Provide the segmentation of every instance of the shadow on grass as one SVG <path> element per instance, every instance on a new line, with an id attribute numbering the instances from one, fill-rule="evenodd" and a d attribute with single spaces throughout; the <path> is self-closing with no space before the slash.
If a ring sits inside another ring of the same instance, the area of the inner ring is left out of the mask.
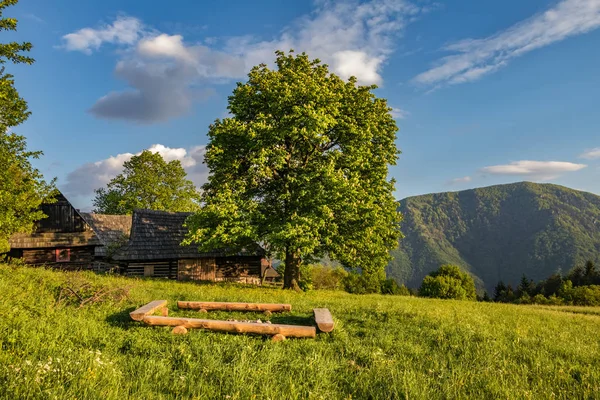
<path id="1" fill-rule="evenodd" d="M 124 329 L 128 329 L 134 326 L 136 322 L 132 320 L 129 314 L 137 308 L 134 307 L 130 307 L 117 313 L 108 316 L 105 321 L 112 326 L 119 327 Z"/>
<path id="2" fill-rule="evenodd" d="M 311 326 L 315 325 L 313 316 L 303 316 L 281 315 L 274 315 L 270 317 L 270 321 L 274 324 L 298 325 Z"/>

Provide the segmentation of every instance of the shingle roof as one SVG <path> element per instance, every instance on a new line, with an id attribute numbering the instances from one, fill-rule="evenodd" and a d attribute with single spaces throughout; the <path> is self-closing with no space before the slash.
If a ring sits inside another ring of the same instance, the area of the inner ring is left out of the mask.
<path id="1" fill-rule="evenodd" d="M 124 261 L 139 261 L 162 260 L 203 257 L 215 257 L 229 255 L 224 251 L 217 251 L 206 253 L 199 252 L 197 244 L 183 246 L 179 245 L 185 238 L 188 229 L 184 225 L 186 218 L 192 213 L 159 211 L 153 210 L 135 210 L 133 214 L 131 233 L 128 243 L 115 254 L 114 259 Z M 240 252 L 236 255 L 258 255 L 262 253 L 262 249 L 257 244 L 254 249 Z"/>
<path id="2" fill-rule="evenodd" d="M 107 247 L 112 245 L 117 246 L 120 244 L 124 244 L 129 237 L 132 223 L 132 215 L 113 215 L 89 213 L 80 213 L 84 219 L 96 233 L 102 245 L 97 247 L 95 252 L 96 256 L 107 256 Z"/>
<path id="3" fill-rule="evenodd" d="M 16 249 L 50 248 L 59 247 L 98 246 L 100 243 L 96 234 L 91 229 L 83 232 L 53 233 L 43 233 L 23 234 L 21 233 L 12 235 L 9 241 L 11 248 Z"/>

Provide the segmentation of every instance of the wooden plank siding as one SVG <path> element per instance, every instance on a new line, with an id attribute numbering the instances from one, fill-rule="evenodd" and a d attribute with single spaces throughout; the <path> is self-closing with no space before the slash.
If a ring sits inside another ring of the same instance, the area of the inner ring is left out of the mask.
<path id="1" fill-rule="evenodd" d="M 56 262 L 56 248 L 47 248 L 23 249 L 20 251 L 22 259 L 26 264 L 33 265 L 47 265 L 56 268 L 72 270 L 81 269 L 93 269 L 94 253 L 95 246 L 87 246 L 83 247 L 76 247 L 70 248 L 70 260 L 66 262 Z"/>
<path id="2" fill-rule="evenodd" d="M 177 279 L 177 261 L 164 261 L 162 262 L 129 263 L 125 270 L 125 275 L 129 276 L 146 277 L 153 277 L 173 279 Z"/>

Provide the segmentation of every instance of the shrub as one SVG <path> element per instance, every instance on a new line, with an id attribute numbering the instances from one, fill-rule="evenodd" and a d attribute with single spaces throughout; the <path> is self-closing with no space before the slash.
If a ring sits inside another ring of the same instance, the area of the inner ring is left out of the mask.
<path id="1" fill-rule="evenodd" d="M 350 293 L 356 294 L 381 293 L 381 279 L 377 276 L 372 275 L 358 274 L 353 272 L 348 274 L 343 280 L 343 285 L 345 290 Z"/>
<path id="2" fill-rule="evenodd" d="M 550 304 L 550 301 L 545 296 L 541 294 L 537 294 L 531 299 L 531 303 L 534 304 L 546 305 Z"/>
<path id="3" fill-rule="evenodd" d="M 600 306 L 600 285 L 588 285 L 586 286 L 580 286 L 573 289 L 572 296 L 572 301 L 574 305 L 589 306 Z"/>
<path id="4" fill-rule="evenodd" d="M 404 284 L 400 285 L 393 279 L 389 278 L 382 281 L 380 286 L 382 294 L 388 294 L 406 296 L 410 296 L 411 294 L 408 288 Z"/>
<path id="5" fill-rule="evenodd" d="M 471 300 L 476 300 L 476 292 L 474 282 L 472 278 L 468 273 L 461 271 L 459 267 L 454 265 L 442 265 L 438 270 L 432 272 L 424 278 L 423 282 L 419 290 L 419 296 L 446 299 Z"/>
<path id="6" fill-rule="evenodd" d="M 309 265 L 304 272 L 310 275 L 310 280 L 312 283 L 312 287 L 317 290 L 322 289 L 336 290 L 343 289 L 343 280 L 349 273 L 341 267 L 331 267 L 318 264 L 313 265 Z M 301 276 L 303 275 L 301 271 Z"/>

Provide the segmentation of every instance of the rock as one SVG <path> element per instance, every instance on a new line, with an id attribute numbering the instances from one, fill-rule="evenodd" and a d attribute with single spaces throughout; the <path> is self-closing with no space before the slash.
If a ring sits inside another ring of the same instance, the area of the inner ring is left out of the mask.
<path id="1" fill-rule="evenodd" d="M 188 331 L 186 327 L 182 325 L 181 326 L 177 326 L 172 330 L 172 334 L 180 335 L 184 335 L 188 333 Z"/>
<path id="2" fill-rule="evenodd" d="M 274 342 L 280 342 L 286 340 L 286 337 L 284 335 L 280 334 L 275 334 L 272 338 L 271 340 Z"/>

